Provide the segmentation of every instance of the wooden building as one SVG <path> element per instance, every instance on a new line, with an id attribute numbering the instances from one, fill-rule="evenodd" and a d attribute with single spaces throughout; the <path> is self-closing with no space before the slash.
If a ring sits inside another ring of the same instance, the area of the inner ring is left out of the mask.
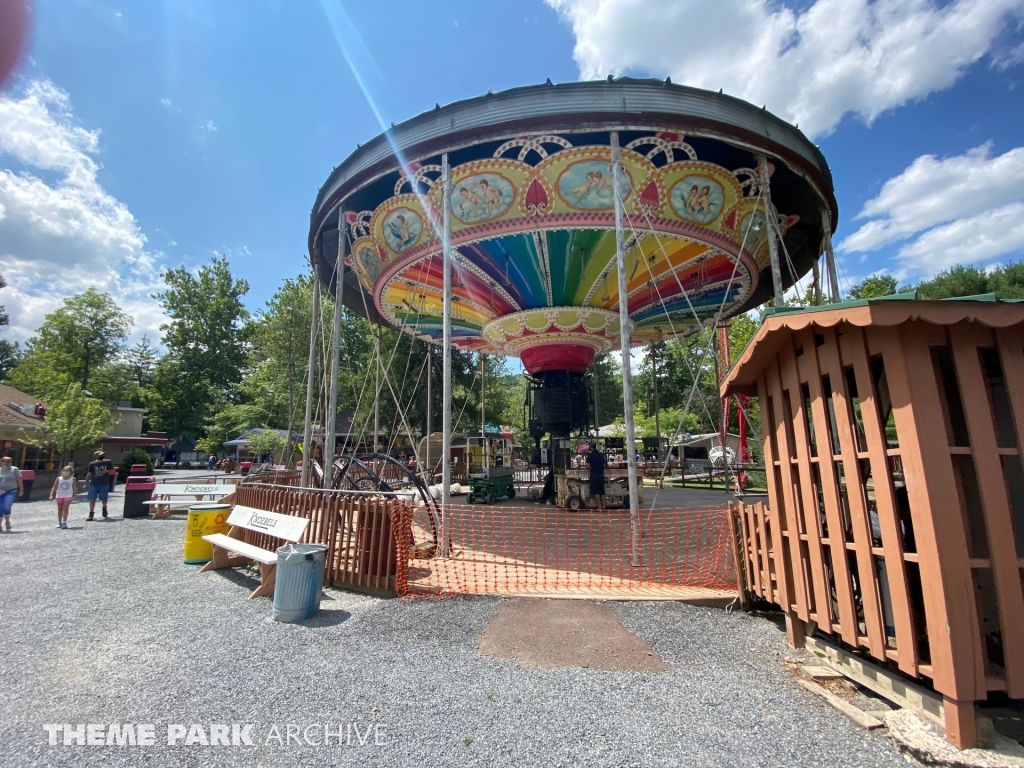
<path id="1" fill-rule="evenodd" d="M 976 744 L 975 703 L 1000 690 L 1015 699 L 1024 699 L 1024 473 L 1020 449 L 1024 434 L 1024 303 L 998 301 L 992 296 L 925 302 L 910 294 L 817 307 L 772 311 L 722 384 L 722 395 L 752 395 L 760 398 L 770 508 L 743 507 L 740 562 L 749 590 L 786 611 L 789 642 L 800 647 L 809 622 L 838 641 L 932 686 L 943 698 L 947 740 L 960 748 Z"/>

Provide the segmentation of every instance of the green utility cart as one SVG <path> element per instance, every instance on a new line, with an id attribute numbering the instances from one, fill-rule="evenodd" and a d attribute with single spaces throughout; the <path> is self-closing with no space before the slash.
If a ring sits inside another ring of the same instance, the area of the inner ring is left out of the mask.
<path id="1" fill-rule="evenodd" d="M 514 498 L 515 492 L 513 470 L 512 441 L 500 435 L 485 434 L 485 436 L 472 436 L 467 439 L 467 451 L 470 489 L 467 501 L 471 503 L 482 502 L 489 504 L 502 497 Z"/>

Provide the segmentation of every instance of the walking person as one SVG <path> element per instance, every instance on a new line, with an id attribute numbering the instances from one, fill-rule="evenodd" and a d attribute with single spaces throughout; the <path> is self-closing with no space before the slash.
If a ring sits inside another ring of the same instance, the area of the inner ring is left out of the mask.
<path id="1" fill-rule="evenodd" d="M 62 529 L 68 529 L 67 521 L 71 504 L 77 495 L 77 481 L 73 474 L 73 469 L 71 465 L 67 465 L 61 470 L 61 475 L 56 478 L 50 493 L 50 500 L 57 502 L 57 509 L 58 523 L 56 527 Z"/>
<path id="2" fill-rule="evenodd" d="M 599 451 L 596 440 L 591 446 L 586 458 L 588 464 L 590 469 L 589 480 L 589 487 L 590 495 L 594 497 L 597 503 L 598 509 L 604 510 L 605 484 L 605 456 Z"/>
<path id="3" fill-rule="evenodd" d="M 12 465 L 12 457 L 5 456 L 0 459 L 0 521 L 5 527 L 0 530 L 11 531 L 11 525 L 10 518 L 13 504 L 17 496 L 23 495 L 24 488 L 20 470 Z"/>
<path id="4" fill-rule="evenodd" d="M 89 503 L 89 513 L 86 521 L 93 521 L 96 498 L 100 499 L 102 506 L 102 518 L 108 518 L 108 512 L 107 504 L 109 493 L 109 472 L 113 467 L 113 463 L 107 459 L 102 451 L 97 451 L 93 453 L 94 459 L 88 466 L 86 477 L 87 487 L 87 496 Z"/>

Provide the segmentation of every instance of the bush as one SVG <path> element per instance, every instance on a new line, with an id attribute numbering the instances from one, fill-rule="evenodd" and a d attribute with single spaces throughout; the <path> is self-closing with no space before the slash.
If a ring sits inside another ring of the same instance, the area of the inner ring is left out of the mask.
<path id="1" fill-rule="evenodd" d="M 132 464 L 145 464 L 147 468 L 147 475 L 154 475 L 154 467 L 152 459 L 149 453 L 143 449 L 139 448 L 134 448 L 122 461 L 119 467 L 118 476 L 122 483 L 129 474 Z"/>

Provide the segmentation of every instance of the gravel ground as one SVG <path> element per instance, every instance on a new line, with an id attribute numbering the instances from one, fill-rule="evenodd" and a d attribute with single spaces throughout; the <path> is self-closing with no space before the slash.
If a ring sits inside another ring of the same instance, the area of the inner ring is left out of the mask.
<path id="1" fill-rule="evenodd" d="M 0 766 L 332 766 L 336 765 L 439 766 L 902 766 L 906 763 L 887 739 L 861 732 L 816 697 L 798 687 L 780 661 L 786 648 L 783 634 L 772 621 L 672 603 L 608 603 L 625 627 L 653 645 L 671 669 L 664 673 L 604 672 L 586 669 L 537 669 L 478 655 L 474 639 L 500 608 L 500 598 L 388 601 L 328 589 L 320 615 L 300 626 L 272 622 L 268 599 L 244 600 L 254 581 L 240 572 L 203 573 L 182 563 L 183 520 L 122 520 L 120 491 L 112 499 L 110 520 L 85 524 L 85 503 L 73 505 L 70 531 L 56 530 L 52 503 L 40 501 L 14 506 L 14 534 L 0 534 L 0 638 Z M 52 747 L 44 724 L 154 724 L 155 746 L 64 746 L 61 733 Z M 210 724 L 248 725 L 253 746 L 167 745 L 168 726 L 201 724 L 207 736 Z M 324 723 L 344 734 L 327 746 L 295 742 L 304 736 L 320 742 Z"/>

